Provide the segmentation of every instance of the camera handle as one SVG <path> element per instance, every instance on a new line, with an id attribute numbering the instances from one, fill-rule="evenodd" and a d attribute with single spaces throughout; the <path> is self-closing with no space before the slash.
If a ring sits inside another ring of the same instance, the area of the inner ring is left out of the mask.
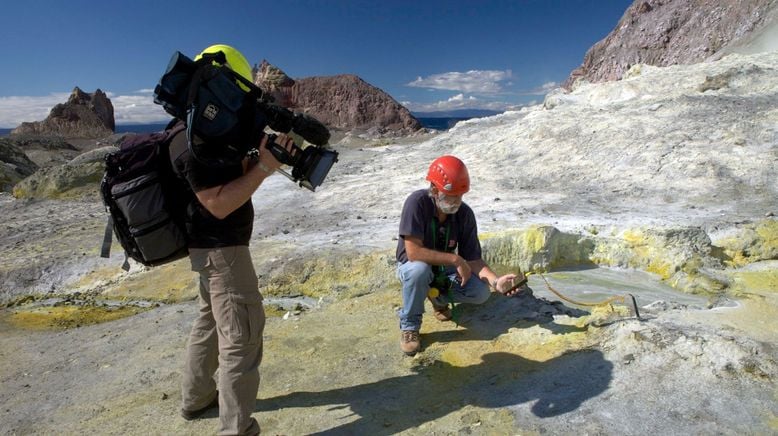
<path id="1" fill-rule="evenodd" d="M 293 155 L 284 147 L 280 145 L 275 142 L 277 135 L 273 134 L 269 134 L 267 137 L 266 149 L 267 147 L 273 155 L 280 163 L 288 165 L 293 166 L 295 162 Z M 296 148 L 295 144 L 294 148 Z"/>

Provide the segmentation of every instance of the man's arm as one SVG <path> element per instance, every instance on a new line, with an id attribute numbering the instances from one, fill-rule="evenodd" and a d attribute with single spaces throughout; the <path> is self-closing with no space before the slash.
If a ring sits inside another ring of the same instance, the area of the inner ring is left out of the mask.
<path id="1" fill-rule="evenodd" d="M 517 274 L 508 274 L 498 277 L 482 259 L 467 262 L 480 279 L 485 281 L 497 292 L 509 296 L 511 296 L 519 292 L 518 288 L 511 291 L 514 285 Z"/>
<path id="2" fill-rule="evenodd" d="M 464 285 L 469 279 L 472 271 L 468 263 L 460 256 L 454 253 L 444 252 L 430 249 L 423 246 L 422 239 L 414 236 L 403 236 L 407 256 L 410 261 L 420 261 L 432 265 L 437 265 L 454 266 L 462 280 L 461 285 Z"/>
<path id="3" fill-rule="evenodd" d="M 248 201 L 264 180 L 281 165 L 266 147 L 267 136 L 263 136 L 259 146 L 259 162 L 247 168 L 243 175 L 227 183 L 196 192 L 197 199 L 216 219 L 223 219 Z M 283 134 L 279 134 L 275 142 L 290 150 L 292 139 Z"/>

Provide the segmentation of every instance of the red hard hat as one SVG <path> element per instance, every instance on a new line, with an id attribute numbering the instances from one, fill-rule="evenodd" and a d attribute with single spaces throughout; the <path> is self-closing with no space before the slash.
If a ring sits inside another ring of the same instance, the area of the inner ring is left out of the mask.
<path id="1" fill-rule="evenodd" d="M 464 163 L 459 159 L 453 156 L 445 155 L 434 160 L 430 165 L 426 179 L 432 183 L 439 191 L 446 195 L 462 195 L 469 191 L 470 185 L 469 173 Z"/>

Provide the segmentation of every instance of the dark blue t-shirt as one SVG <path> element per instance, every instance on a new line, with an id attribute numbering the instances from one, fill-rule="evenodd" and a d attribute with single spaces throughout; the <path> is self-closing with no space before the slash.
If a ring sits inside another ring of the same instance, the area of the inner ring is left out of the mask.
<path id="1" fill-rule="evenodd" d="M 170 153 L 173 158 L 173 164 L 175 172 L 184 178 L 192 191 L 190 203 L 187 209 L 187 229 L 190 248 L 209 248 L 233 246 L 248 246 L 253 228 L 254 211 L 251 199 L 247 200 L 244 204 L 223 219 L 217 219 L 197 200 L 193 193 L 216 186 L 223 185 L 243 175 L 243 168 L 240 164 L 219 168 L 207 167 L 196 160 L 187 147 L 186 132 L 182 131 L 172 139 L 170 146 Z"/>
<path id="2" fill-rule="evenodd" d="M 482 255 L 480 243 L 477 237 L 477 228 L 475 216 L 471 208 L 464 202 L 455 214 L 447 216 L 446 220 L 441 224 L 437 218 L 436 208 L 433 201 L 429 196 L 429 189 L 421 189 L 410 194 L 404 204 L 400 220 L 399 235 L 396 253 L 397 261 L 403 263 L 408 260 L 405 248 L 404 236 L 413 236 L 422 239 L 425 248 L 441 251 L 454 251 L 467 261 L 480 260 Z"/>

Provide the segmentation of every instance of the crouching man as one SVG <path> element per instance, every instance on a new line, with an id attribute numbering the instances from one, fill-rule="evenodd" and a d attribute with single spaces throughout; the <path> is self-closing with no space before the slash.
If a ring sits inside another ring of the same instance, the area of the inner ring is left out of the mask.
<path id="1" fill-rule="evenodd" d="M 425 299 L 430 299 L 435 317 L 441 321 L 449 321 L 453 315 L 447 302 L 478 304 L 486 302 L 490 295 L 490 288 L 499 293 L 511 296 L 518 292 L 514 287 L 515 274 L 508 274 L 498 277 L 481 258 L 481 247 L 477 235 L 477 225 L 473 211 L 461 198 L 469 191 L 470 183 L 468 171 L 464 163 L 456 157 L 447 155 L 435 159 L 430 166 L 426 178 L 430 183 L 429 188 L 418 190 L 410 194 L 403 206 L 399 228 L 399 236 L 396 254 L 398 265 L 397 275 L 402 284 L 403 306 L 399 314 L 401 334 L 400 348 L 406 355 L 414 355 L 421 349 L 419 336 Z M 439 290 L 439 296 L 427 295 L 433 286 Z"/>

